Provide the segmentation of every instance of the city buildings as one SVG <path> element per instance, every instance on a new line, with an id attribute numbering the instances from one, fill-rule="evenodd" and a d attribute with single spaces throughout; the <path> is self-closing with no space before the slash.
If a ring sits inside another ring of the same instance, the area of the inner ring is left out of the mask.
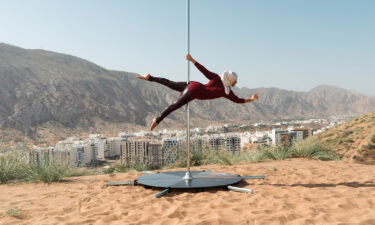
<path id="1" fill-rule="evenodd" d="M 186 149 L 186 145 L 181 144 L 181 140 L 169 138 L 167 139 L 163 139 L 162 145 L 161 149 L 163 157 L 163 164 L 165 165 L 174 163 L 178 160 L 180 151 L 182 151 L 184 150 L 179 148 L 185 147 Z"/>
<path id="2" fill-rule="evenodd" d="M 163 165 L 163 156 L 162 149 L 161 151 L 162 145 L 159 143 L 149 143 L 148 147 L 149 151 L 148 165 L 155 167 Z"/>
<path id="3" fill-rule="evenodd" d="M 128 166 L 136 164 L 141 164 L 154 166 L 158 166 L 162 165 L 163 160 L 163 154 L 161 148 L 161 144 L 157 143 L 150 143 L 150 141 L 144 140 L 123 140 L 121 143 L 121 164 Z"/>
<path id="4" fill-rule="evenodd" d="M 154 166 L 165 165 L 175 163 L 187 151 L 186 134 L 186 130 L 171 130 L 165 129 L 157 132 L 148 132 L 142 131 L 134 133 L 123 132 L 118 134 L 118 137 L 107 138 L 100 134 L 92 134 L 86 139 L 82 140 L 76 137 L 71 137 L 59 142 L 54 146 L 46 147 L 37 147 L 36 145 L 30 153 L 29 161 L 39 163 L 45 160 L 63 163 L 73 166 L 92 166 L 109 159 L 114 160 L 119 159 L 124 165 L 139 164 L 144 164 Z M 260 145 L 289 145 L 295 142 L 301 141 L 323 130 L 342 123 L 341 119 L 307 119 L 303 120 L 273 122 L 261 122 L 254 124 L 230 125 L 211 126 L 204 128 L 195 128 L 191 130 L 190 147 L 190 151 L 227 151 L 233 153 L 240 152 L 242 148 L 248 150 Z M 309 124 L 313 126 L 308 127 Z"/>
<path id="5" fill-rule="evenodd" d="M 121 154 L 121 141 L 125 140 L 125 138 L 117 137 L 115 138 L 109 138 L 105 140 L 104 147 L 104 158 L 109 159 L 119 159 Z"/>
<path id="6" fill-rule="evenodd" d="M 272 137 L 272 144 L 275 145 L 289 145 L 294 142 L 301 141 L 307 138 L 312 135 L 311 129 L 307 128 L 297 128 L 291 127 L 286 130 L 278 129 L 273 129 L 271 139 Z"/>

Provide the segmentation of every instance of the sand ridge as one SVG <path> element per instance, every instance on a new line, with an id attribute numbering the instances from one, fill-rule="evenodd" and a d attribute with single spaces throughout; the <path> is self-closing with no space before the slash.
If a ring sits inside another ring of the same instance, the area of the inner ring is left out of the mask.
<path id="1" fill-rule="evenodd" d="M 230 166 L 218 165 L 195 167 L 194 170 L 207 169 L 220 172 L 236 173 L 242 175 L 253 175 L 264 174 L 268 176 L 266 180 L 248 180 L 236 186 L 254 189 L 255 194 L 247 194 L 219 189 L 210 190 L 205 192 L 173 192 L 159 199 L 152 197 L 159 190 L 147 189 L 140 186 L 118 187 L 108 187 L 104 184 L 108 181 L 132 180 L 143 173 L 134 173 L 90 176 L 73 178 L 61 183 L 45 184 L 10 184 L 0 185 L 0 213 L 10 207 L 16 207 L 22 210 L 24 218 L 18 219 L 4 215 L 0 216 L 0 224 L 34 224 L 38 225 L 51 224 L 91 224 L 95 225 L 104 224 L 201 224 L 254 224 L 258 225 L 287 224 L 375 224 L 375 165 L 363 165 L 340 161 L 336 162 L 326 162 L 303 159 L 290 159 L 281 161 L 271 161 L 259 163 L 245 163 Z"/>

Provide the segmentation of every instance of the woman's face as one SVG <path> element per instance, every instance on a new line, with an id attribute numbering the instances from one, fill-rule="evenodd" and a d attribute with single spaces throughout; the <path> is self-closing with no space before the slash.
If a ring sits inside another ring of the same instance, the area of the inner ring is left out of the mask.
<path id="1" fill-rule="evenodd" d="M 234 87 L 236 85 L 237 81 L 236 79 L 234 82 L 232 82 L 231 86 Z"/>

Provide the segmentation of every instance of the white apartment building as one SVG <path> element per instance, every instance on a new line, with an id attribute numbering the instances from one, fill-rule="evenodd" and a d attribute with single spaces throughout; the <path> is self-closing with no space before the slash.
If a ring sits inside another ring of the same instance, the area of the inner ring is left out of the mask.
<path id="1" fill-rule="evenodd" d="M 34 146 L 33 150 L 30 151 L 29 162 L 31 163 L 35 163 L 39 164 L 43 163 L 47 163 L 51 162 L 54 163 L 67 165 L 74 166 L 76 165 L 76 152 L 71 149 L 56 150 L 54 147 L 38 147 Z"/>
<path id="2" fill-rule="evenodd" d="M 214 150 L 222 150 L 224 147 L 224 138 L 220 136 L 214 135 L 212 136 L 208 136 L 208 138 L 204 139 L 203 142 L 203 149 Z"/>
<path id="3" fill-rule="evenodd" d="M 93 149 L 90 143 L 86 143 L 88 144 L 83 145 L 81 149 L 83 150 L 83 158 L 82 165 L 88 165 L 93 164 L 96 160 L 96 153 Z"/>
<path id="4" fill-rule="evenodd" d="M 156 143 L 152 143 L 148 140 L 135 140 L 131 141 L 127 140 L 123 140 L 121 143 L 121 163 L 125 165 L 138 164 L 143 164 L 156 166 L 161 165 L 163 161 L 163 157 L 161 149 L 161 144 Z"/>
<path id="5" fill-rule="evenodd" d="M 241 147 L 241 137 L 238 135 L 234 133 L 231 134 L 223 135 L 218 136 L 220 135 L 204 136 L 201 140 L 201 142 L 198 142 L 199 138 L 195 138 L 197 139 L 192 143 L 198 143 L 201 147 L 202 150 L 217 150 L 217 151 L 221 150 L 225 150 L 233 153 L 238 152 L 240 151 Z"/>
<path id="6" fill-rule="evenodd" d="M 147 141 L 122 141 L 121 144 L 121 164 L 128 165 L 139 163 L 144 163 L 148 143 Z"/>
<path id="7" fill-rule="evenodd" d="M 161 150 L 163 155 L 163 164 L 170 164 L 175 163 L 178 158 L 179 158 L 179 153 L 180 143 L 177 139 L 173 139 L 167 138 L 169 139 L 163 139 Z"/>
<path id="8" fill-rule="evenodd" d="M 105 159 L 104 154 L 105 148 L 105 144 L 106 140 L 104 139 L 95 139 L 91 141 L 91 145 L 94 160 L 103 160 Z"/>
<path id="9" fill-rule="evenodd" d="M 237 153 L 240 152 L 241 148 L 241 139 L 240 137 L 236 135 L 231 135 L 233 136 L 229 136 L 225 137 L 224 142 L 224 148 L 228 151 L 233 153 Z"/>
<path id="10" fill-rule="evenodd" d="M 240 146 L 241 150 L 245 145 L 252 143 L 251 139 L 251 135 L 241 135 L 240 138 Z"/>
<path id="11" fill-rule="evenodd" d="M 282 143 L 286 136 L 287 135 L 289 135 L 289 131 L 288 130 L 272 129 L 272 136 L 271 134 L 272 144 L 275 145 L 280 144 Z"/>
<path id="12" fill-rule="evenodd" d="M 121 141 L 126 139 L 122 138 L 118 138 L 118 137 L 116 138 L 110 138 L 106 140 L 105 144 L 105 148 L 104 157 L 107 158 L 120 158 L 121 152 Z"/>
<path id="13" fill-rule="evenodd" d="M 161 150 L 162 146 L 160 143 L 149 143 L 148 148 L 148 152 L 149 156 L 148 163 L 149 165 L 156 166 L 163 165 L 163 154 Z"/>

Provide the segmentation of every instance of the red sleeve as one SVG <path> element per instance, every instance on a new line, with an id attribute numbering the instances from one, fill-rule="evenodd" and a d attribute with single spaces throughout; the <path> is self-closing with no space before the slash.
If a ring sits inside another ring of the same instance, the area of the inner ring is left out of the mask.
<path id="1" fill-rule="evenodd" d="M 240 98 L 236 96 L 232 90 L 231 90 L 229 94 L 230 95 L 225 95 L 224 97 L 234 102 L 239 103 L 245 103 L 245 99 Z"/>
<path id="2" fill-rule="evenodd" d="M 203 66 L 199 63 L 197 62 L 194 64 L 199 71 L 206 76 L 207 79 L 211 80 L 220 79 L 218 80 L 222 79 L 216 74 L 208 70 Z"/>

